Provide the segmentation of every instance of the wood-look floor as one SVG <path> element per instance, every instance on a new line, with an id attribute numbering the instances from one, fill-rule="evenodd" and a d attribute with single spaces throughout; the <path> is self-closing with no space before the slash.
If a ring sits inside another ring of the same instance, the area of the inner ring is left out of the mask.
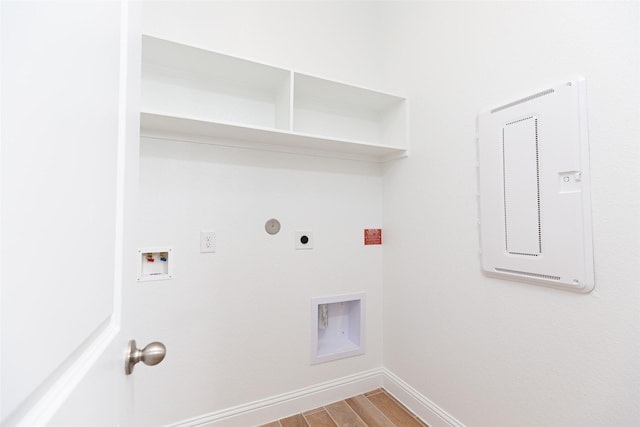
<path id="1" fill-rule="evenodd" d="M 260 427 L 429 427 L 382 389 L 377 389 L 370 392 L 299 414 L 266 424 Z"/>

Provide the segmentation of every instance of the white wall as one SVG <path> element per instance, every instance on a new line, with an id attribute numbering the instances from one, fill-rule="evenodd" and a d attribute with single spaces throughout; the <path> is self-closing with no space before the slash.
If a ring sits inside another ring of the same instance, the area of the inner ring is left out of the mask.
<path id="1" fill-rule="evenodd" d="M 390 82 L 412 99 L 412 153 L 408 160 L 389 164 L 384 177 L 384 224 L 386 235 L 384 251 L 384 365 L 465 425 L 473 426 L 630 426 L 640 424 L 640 276 L 638 270 L 640 255 L 640 66 L 639 3 L 472 2 L 386 4 L 387 34 L 384 38 Z M 596 289 L 585 295 L 487 278 L 481 274 L 478 253 L 474 132 L 476 112 L 528 93 L 577 72 L 587 78 L 591 157 Z"/>
<path id="2" fill-rule="evenodd" d="M 378 41 L 381 36 L 379 24 L 381 19 L 378 8 L 372 2 L 274 1 L 221 1 L 201 2 L 195 1 L 157 2 L 144 2 L 144 16 L 143 31 L 147 33 L 274 65 L 335 80 L 381 89 L 382 75 L 379 71 L 382 55 Z"/>
<path id="3" fill-rule="evenodd" d="M 167 344 L 167 359 L 152 369 L 144 367 L 135 370 L 137 424 L 159 425 L 207 414 L 382 366 L 382 247 L 363 245 L 363 229 L 382 226 L 382 168 L 377 164 L 262 152 L 177 142 L 145 139 L 141 140 L 139 246 L 171 245 L 175 262 L 175 280 L 136 285 L 137 339 L 140 346 L 156 339 Z M 375 28 L 365 6 L 343 5 L 208 2 L 144 3 L 143 32 L 329 78 L 371 86 L 383 75 L 373 67 L 375 52 L 366 52 Z M 310 306 L 312 297 L 357 292 L 367 292 L 366 355 L 310 366 Z M 294 251 L 294 230 L 313 229 L 316 247 L 309 251 Z M 217 234 L 217 254 L 199 254 L 199 230 L 214 230 Z M 266 219 L 279 218 L 283 229 L 272 237 L 263 230 Z"/>
<path id="4" fill-rule="evenodd" d="M 176 280 L 138 287 L 140 343 L 160 339 L 169 345 L 168 359 L 156 368 L 138 370 L 140 417 L 146 423 L 170 422 L 255 400 L 382 365 L 457 419 L 470 426 L 553 425 L 627 426 L 640 424 L 640 364 L 640 293 L 637 261 L 640 256 L 639 61 L 639 3 L 335 2 L 145 3 L 145 32 L 315 74 L 411 96 L 411 157 L 387 164 L 382 174 L 370 165 L 148 140 L 142 142 L 140 245 L 172 244 L 176 257 Z M 476 112 L 578 72 L 588 79 L 596 283 L 595 292 L 585 295 L 487 278 L 481 274 L 478 253 L 474 129 Z M 368 292 L 368 350 L 365 356 L 313 367 L 308 366 L 308 299 L 317 294 L 364 290 Z M 384 222 L 384 302 L 378 248 L 360 247 L 361 229 Z M 317 249 L 310 253 L 291 252 L 291 232 L 298 227 L 315 229 Z M 218 254 L 197 254 L 197 233 L 204 228 L 218 231 Z M 265 220 L 273 215 L 284 223 L 282 234 L 271 238 L 261 230 Z M 315 273 L 306 281 L 298 280 L 309 269 Z M 384 355 L 382 350 L 382 309 L 384 313 Z"/>

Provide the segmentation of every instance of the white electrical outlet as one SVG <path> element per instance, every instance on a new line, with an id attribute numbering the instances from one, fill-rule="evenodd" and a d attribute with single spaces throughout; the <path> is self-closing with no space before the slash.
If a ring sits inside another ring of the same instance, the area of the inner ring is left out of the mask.
<path id="1" fill-rule="evenodd" d="M 308 249 L 313 249 L 313 232 L 310 230 L 300 230 L 295 232 L 295 250 Z"/>
<path id="2" fill-rule="evenodd" d="M 216 241 L 215 232 L 207 231 L 200 231 L 200 253 L 216 253 Z"/>

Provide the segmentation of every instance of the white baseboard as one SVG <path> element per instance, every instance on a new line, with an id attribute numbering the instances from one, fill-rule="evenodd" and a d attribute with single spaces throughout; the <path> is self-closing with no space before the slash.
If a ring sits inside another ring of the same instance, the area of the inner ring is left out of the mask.
<path id="1" fill-rule="evenodd" d="M 387 392 L 393 396 L 411 411 L 431 427 L 464 427 L 464 424 L 459 421 L 451 415 L 416 390 L 407 383 L 385 368 L 382 368 L 383 374 L 383 386 Z"/>
<path id="2" fill-rule="evenodd" d="M 301 389 L 200 416 L 169 425 L 172 427 L 239 427 L 256 426 L 302 412 L 375 389 L 382 387 L 383 377 L 382 367 L 374 369 Z"/>
<path id="3" fill-rule="evenodd" d="M 384 387 L 388 392 L 432 427 L 465 427 L 459 421 L 417 391 L 401 379 L 385 368 L 378 368 L 286 393 L 192 418 L 172 424 L 168 427 L 238 427 L 257 426 L 282 418 L 354 396 L 378 388 Z"/>

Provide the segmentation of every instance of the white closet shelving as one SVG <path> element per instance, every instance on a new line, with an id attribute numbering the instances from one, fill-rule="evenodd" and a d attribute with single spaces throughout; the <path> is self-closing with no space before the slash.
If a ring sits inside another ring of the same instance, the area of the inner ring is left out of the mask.
<path id="1" fill-rule="evenodd" d="M 324 79 L 150 36 L 144 35 L 142 41 L 142 71 L 141 136 L 278 151 L 375 161 L 383 161 L 407 155 L 408 128 L 407 99 L 402 97 Z"/>

